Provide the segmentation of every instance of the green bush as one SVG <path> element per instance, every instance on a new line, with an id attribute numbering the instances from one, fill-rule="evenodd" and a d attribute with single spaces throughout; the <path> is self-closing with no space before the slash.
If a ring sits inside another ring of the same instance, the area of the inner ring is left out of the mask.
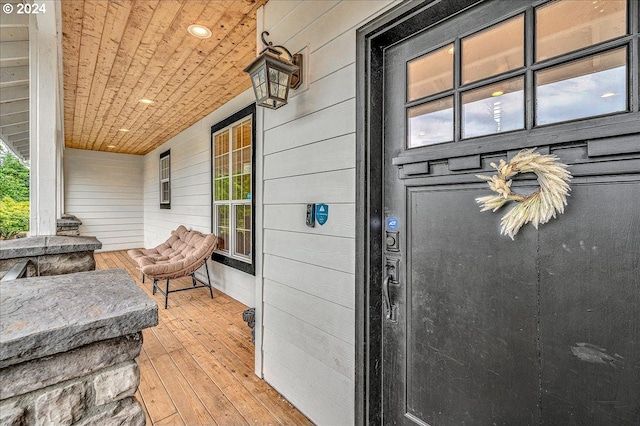
<path id="1" fill-rule="evenodd" d="M 29 201 L 15 201 L 11 198 L 6 196 L 0 200 L 0 240 L 4 240 L 14 238 L 22 232 L 28 231 L 29 227 Z"/>
<path id="2" fill-rule="evenodd" d="M 24 165 L 14 156 L 8 153 L 0 157 L 0 198 L 9 197 L 16 201 L 29 201 L 29 169 Z"/>

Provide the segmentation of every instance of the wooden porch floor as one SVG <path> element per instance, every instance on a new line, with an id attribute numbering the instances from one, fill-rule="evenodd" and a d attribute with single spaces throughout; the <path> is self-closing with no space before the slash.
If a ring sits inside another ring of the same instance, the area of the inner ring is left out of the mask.
<path id="1" fill-rule="evenodd" d="M 242 319 L 242 313 L 247 307 L 223 293 L 214 289 L 214 300 L 210 299 L 209 290 L 204 288 L 170 294 L 168 310 L 163 308 L 164 297 L 160 294 L 152 295 L 150 282 L 142 283 L 133 263 L 124 251 L 96 253 L 97 269 L 123 268 L 147 294 L 159 303 L 159 325 L 143 331 L 144 344 L 139 358 L 141 381 L 136 397 L 142 404 L 147 416 L 147 425 L 309 425 L 313 424 L 270 386 L 254 374 L 254 347 L 251 341 L 251 331 Z M 190 277 L 179 280 L 171 280 L 172 288 L 191 285 Z"/>

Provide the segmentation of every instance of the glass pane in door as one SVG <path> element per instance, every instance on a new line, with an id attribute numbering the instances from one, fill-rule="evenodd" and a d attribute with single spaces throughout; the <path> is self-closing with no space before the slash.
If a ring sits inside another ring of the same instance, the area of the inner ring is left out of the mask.
<path id="1" fill-rule="evenodd" d="M 453 64 L 454 50 L 453 43 L 433 52 L 412 60 L 407 63 L 407 100 L 411 101 L 442 92 L 453 88 Z"/>
<path id="2" fill-rule="evenodd" d="M 621 48 L 606 53 L 539 71 L 535 74 L 536 92 L 536 124 L 541 125 L 566 121 L 624 111 L 627 109 L 627 57 L 626 48 Z"/>
<path id="3" fill-rule="evenodd" d="M 442 99 L 419 105 L 408 109 L 408 148 L 416 147 L 452 141 L 453 139 L 453 97 L 447 97 Z"/>
<path id="4" fill-rule="evenodd" d="M 491 27 L 479 33 L 462 40 L 462 83 L 464 84 L 500 74 L 524 66 L 524 16 L 520 15 Z"/>
<path id="5" fill-rule="evenodd" d="M 536 10 L 536 61 L 540 61 L 619 37 L 627 33 L 627 0 L 562 0 L 549 3 Z"/>
<path id="6" fill-rule="evenodd" d="M 524 128 L 524 77 L 517 78 L 483 87 L 463 94 L 462 99 L 462 137 L 467 138 L 516 130 Z"/>

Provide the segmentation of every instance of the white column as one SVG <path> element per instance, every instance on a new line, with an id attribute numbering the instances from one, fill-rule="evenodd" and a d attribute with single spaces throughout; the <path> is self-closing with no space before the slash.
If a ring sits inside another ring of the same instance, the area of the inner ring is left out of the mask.
<path id="1" fill-rule="evenodd" d="M 60 101 L 62 88 L 59 82 L 61 33 L 59 31 L 60 10 L 55 1 L 44 1 L 46 12 L 31 16 L 30 27 L 30 162 L 30 236 L 56 235 L 56 221 L 60 207 L 58 202 L 60 194 L 59 148 L 62 143 L 62 126 Z"/>
<path id="2" fill-rule="evenodd" d="M 263 143 L 263 135 L 264 109 L 257 106 L 256 113 L 256 140 L 251 142 L 255 145 L 255 159 L 256 159 L 254 180 L 256 185 L 259 189 L 253 191 L 252 197 L 254 197 L 254 209 L 253 213 L 255 218 L 255 245 L 253 249 L 255 252 L 255 277 L 256 281 L 255 304 L 255 342 L 254 371 L 257 376 L 263 378 L 263 306 L 264 290 L 263 267 L 263 192 L 264 188 L 263 171 L 264 156 Z M 257 49 L 256 56 L 262 49 L 261 34 L 264 28 L 264 5 L 257 9 L 257 21 L 256 42 Z"/>

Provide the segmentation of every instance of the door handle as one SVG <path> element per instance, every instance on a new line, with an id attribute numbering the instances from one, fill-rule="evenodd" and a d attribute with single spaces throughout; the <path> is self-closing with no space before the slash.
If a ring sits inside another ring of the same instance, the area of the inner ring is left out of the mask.
<path id="1" fill-rule="evenodd" d="M 394 259 L 386 258 L 385 272 L 386 274 L 382 284 L 383 302 L 385 312 L 385 316 L 388 321 L 396 322 L 396 311 L 397 307 L 391 302 L 390 291 L 390 283 L 397 284 L 398 282 L 398 277 L 399 259 Z"/>
<path id="2" fill-rule="evenodd" d="M 383 302 L 385 313 L 385 317 L 387 321 L 393 322 L 397 322 L 397 306 L 391 303 L 389 286 L 391 282 L 395 282 L 391 275 L 387 275 L 384 279 L 382 284 Z"/>
<path id="3" fill-rule="evenodd" d="M 384 278 L 382 287 L 383 297 L 383 302 L 387 321 L 388 320 L 390 320 L 392 315 L 392 311 L 390 299 L 389 294 L 389 282 L 391 277 L 388 275 Z"/>

